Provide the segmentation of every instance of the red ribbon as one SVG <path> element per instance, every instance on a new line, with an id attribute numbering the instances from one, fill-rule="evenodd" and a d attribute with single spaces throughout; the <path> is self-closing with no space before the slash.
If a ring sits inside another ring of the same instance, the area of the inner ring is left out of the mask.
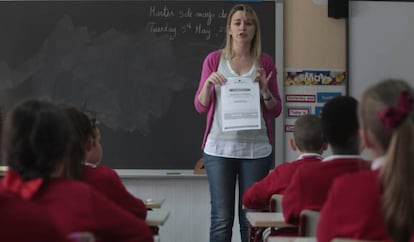
<path id="1" fill-rule="evenodd" d="M 389 107 L 383 108 L 385 109 L 380 110 L 379 115 L 379 117 L 384 126 L 389 129 L 393 129 L 397 127 L 406 117 L 412 110 L 413 104 L 413 98 L 410 94 L 410 93 L 406 91 L 402 91 L 400 95 L 398 100 L 398 104 L 397 108 Z"/>
<path id="2" fill-rule="evenodd" d="M 43 178 L 37 178 L 26 181 L 24 181 L 21 177 L 16 171 L 12 170 L 8 170 L 5 175 L 2 181 L 5 189 L 13 193 L 18 195 L 22 198 L 26 200 L 27 200 L 31 199 L 40 188 L 43 182 Z"/>

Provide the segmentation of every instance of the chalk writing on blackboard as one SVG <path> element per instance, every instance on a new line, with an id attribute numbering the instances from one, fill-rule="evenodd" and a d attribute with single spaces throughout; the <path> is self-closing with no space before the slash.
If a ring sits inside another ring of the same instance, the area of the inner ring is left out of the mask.
<path id="1" fill-rule="evenodd" d="M 189 7 L 176 10 L 172 9 L 166 4 L 160 6 L 154 5 L 149 6 L 148 15 L 150 21 L 148 24 L 150 33 L 161 33 L 168 34 L 170 40 L 175 40 L 185 35 L 200 35 L 200 37 L 208 41 L 220 37 L 225 32 L 225 28 L 222 23 L 222 19 L 226 19 L 228 12 L 222 8 L 216 11 L 206 10 L 193 10 Z M 221 20 L 219 25 L 214 25 L 217 19 Z"/>

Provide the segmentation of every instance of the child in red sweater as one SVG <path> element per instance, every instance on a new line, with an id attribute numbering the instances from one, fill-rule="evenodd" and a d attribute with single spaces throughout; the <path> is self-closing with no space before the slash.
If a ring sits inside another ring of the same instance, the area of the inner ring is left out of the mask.
<path id="1" fill-rule="evenodd" d="M 414 241 L 414 198 L 412 190 L 414 186 L 414 180 L 412 176 L 414 169 L 414 144 L 413 89 L 406 82 L 398 80 L 385 80 L 367 89 L 363 94 L 358 113 L 361 129 L 360 134 L 365 145 L 374 160 L 372 170 L 355 174 L 346 175 L 336 179 L 329 193 L 328 198 L 322 210 L 317 232 L 318 241 L 327 242 L 336 237 L 352 238 L 362 240 L 375 240 L 379 241 L 390 240 L 398 242 Z"/>
<path id="2" fill-rule="evenodd" d="M 246 208 L 255 209 L 260 209 L 269 205 L 270 199 L 273 194 L 283 194 L 297 168 L 304 164 L 320 162 L 322 159 L 321 153 L 328 147 L 322 133 L 322 124 L 320 119 L 318 116 L 310 114 L 299 117 L 295 122 L 293 132 L 293 137 L 289 141 L 292 150 L 297 152 L 299 156 L 297 160 L 291 162 L 287 162 L 276 167 L 263 179 L 255 183 L 249 188 L 247 189 L 242 198 L 243 204 Z"/>

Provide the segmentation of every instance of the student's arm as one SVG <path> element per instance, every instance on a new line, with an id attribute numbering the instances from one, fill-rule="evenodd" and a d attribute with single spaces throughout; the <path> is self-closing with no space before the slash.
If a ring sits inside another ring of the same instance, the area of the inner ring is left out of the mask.
<path id="1" fill-rule="evenodd" d="M 298 221 L 300 213 L 303 209 L 303 183 L 305 179 L 302 173 L 302 167 L 298 168 L 294 174 L 292 179 L 289 185 L 286 189 L 283 195 L 282 204 L 282 211 L 286 222 L 292 224 L 298 224 Z M 310 182 L 312 181 L 307 181 Z"/>
<path id="2" fill-rule="evenodd" d="M 113 201 L 121 207 L 134 214 L 136 216 L 145 219 L 147 214 L 147 209 L 144 203 L 141 199 L 135 197 L 126 189 L 117 173 L 113 169 L 109 168 L 106 171 L 108 179 L 107 187 L 109 196 Z"/>
<path id="3" fill-rule="evenodd" d="M 259 181 L 255 183 L 249 188 L 246 191 L 243 196 L 243 205 L 247 208 L 260 209 L 269 205 L 270 199 L 273 194 L 280 194 L 284 191 L 288 184 L 291 176 L 290 168 L 291 164 L 288 163 L 278 166 L 269 173 L 266 177 Z"/>
<path id="4" fill-rule="evenodd" d="M 84 181 L 90 185 L 95 189 L 111 200 L 116 204 L 126 210 L 132 213 L 136 216 L 145 219 L 146 217 L 147 208 L 142 200 L 135 197 L 126 189 L 117 173 L 111 168 L 107 166 L 99 166 L 95 168 L 84 166 Z"/>
<path id="5" fill-rule="evenodd" d="M 98 236 L 98 238 L 103 238 L 107 241 L 128 242 L 153 242 L 153 236 L 151 231 L 145 220 L 135 216 L 121 208 L 103 195 L 91 188 L 90 190 L 91 198 L 91 207 L 93 220 L 92 222 L 95 231 L 90 231 Z"/>

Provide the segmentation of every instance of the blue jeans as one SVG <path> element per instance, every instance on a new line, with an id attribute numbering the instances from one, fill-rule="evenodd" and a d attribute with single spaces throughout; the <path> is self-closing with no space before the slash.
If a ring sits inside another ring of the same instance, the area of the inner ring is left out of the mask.
<path id="1" fill-rule="evenodd" d="M 210 242 L 231 242 L 233 224 L 235 207 L 235 194 L 236 182 L 238 182 L 239 190 L 239 202 L 238 206 L 240 230 L 242 242 L 248 242 L 248 229 L 249 225 L 245 215 L 246 211 L 242 210 L 241 199 L 244 191 L 248 188 L 255 182 L 263 178 L 268 174 L 272 160 L 270 156 L 258 159 L 242 159 L 226 158 L 208 155 L 204 153 L 203 157 L 209 183 L 210 196 L 211 200 L 211 215 Z"/>

